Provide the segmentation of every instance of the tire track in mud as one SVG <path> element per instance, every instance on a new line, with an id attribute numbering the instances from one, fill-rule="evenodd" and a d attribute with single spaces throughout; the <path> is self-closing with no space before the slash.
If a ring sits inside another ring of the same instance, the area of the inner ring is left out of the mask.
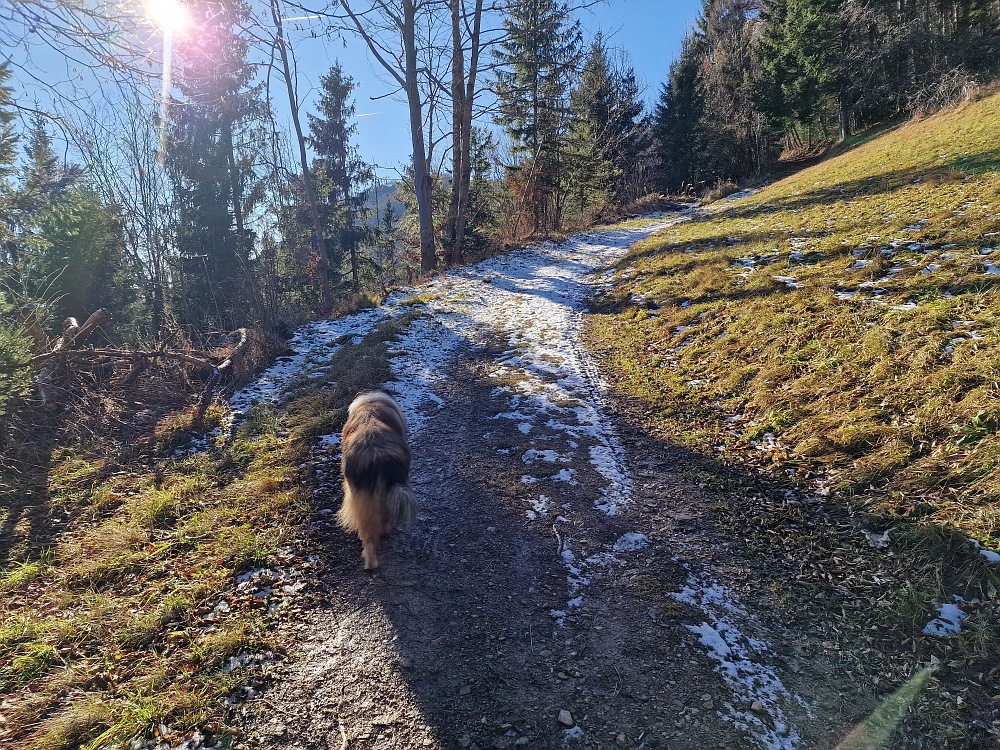
<path id="1" fill-rule="evenodd" d="M 594 270 L 616 259 L 636 240 L 680 218 L 670 216 L 637 229 L 596 232 L 514 253 L 448 274 L 419 290 L 425 302 L 405 303 L 411 291 L 394 296 L 381 312 L 314 326 L 323 336 L 367 333 L 385 316 L 416 309 L 425 311 L 393 348 L 394 390 L 411 424 L 414 459 L 413 483 L 422 501 L 417 527 L 386 542 L 380 573 L 370 577 L 361 570 L 358 542 L 328 521 L 339 499 L 332 494 L 317 496 L 317 529 L 328 550 L 324 580 L 328 603 L 298 622 L 286 622 L 282 638 L 300 645 L 298 657 L 272 667 L 273 687 L 259 700 L 237 708 L 248 747 L 286 748 L 539 747 L 797 748 L 810 746 L 835 717 L 817 718 L 822 688 L 807 700 L 782 682 L 782 658 L 769 643 L 770 632 L 717 576 L 730 574 L 711 562 L 719 550 L 711 531 L 682 543 L 670 531 L 683 516 L 710 528 L 713 501 L 675 476 L 669 450 L 631 434 L 625 448 L 607 408 L 599 369 L 579 339 Z M 327 440 L 330 463 L 336 462 L 336 440 Z M 310 352 L 309 334 L 297 339 Z"/>

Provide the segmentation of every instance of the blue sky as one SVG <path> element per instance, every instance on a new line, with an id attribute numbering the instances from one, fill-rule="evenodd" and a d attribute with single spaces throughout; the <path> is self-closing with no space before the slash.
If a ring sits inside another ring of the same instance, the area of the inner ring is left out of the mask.
<path id="1" fill-rule="evenodd" d="M 313 109 L 319 77 L 339 58 L 344 70 L 358 82 L 355 95 L 358 118 L 355 141 L 364 159 L 379 166 L 379 176 L 392 177 L 409 160 L 411 151 L 407 112 L 403 102 L 383 97 L 393 89 L 385 72 L 370 60 L 365 44 L 356 39 L 332 40 L 312 37 L 308 21 L 301 24 L 289 23 L 286 28 L 299 62 L 301 111 L 305 113 Z M 612 46 L 627 50 L 640 79 L 645 85 L 647 102 L 654 101 L 671 63 L 679 51 L 682 39 L 701 7 L 703 0 L 607 0 L 593 9 L 581 11 L 579 16 L 589 40 L 600 29 Z M 12 51 L 16 61 L 26 65 L 30 75 L 14 69 L 15 95 L 30 107 L 36 103 L 44 109 L 48 93 L 38 82 L 56 86 L 65 95 L 74 96 L 74 92 L 87 92 L 100 87 L 92 78 L 78 73 L 72 62 L 53 50 L 39 47 Z M 275 99 L 276 108 L 287 113 L 287 102 L 279 90 Z M 151 41 L 156 49 L 159 34 L 151 29 Z M 158 51 L 151 58 L 158 60 Z"/>
<path id="2" fill-rule="evenodd" d="M 345 71 L 357 81 L 356 99 L 358 131 L 355 140 L 364 159 L 379 164 L 381 176 L 390 176 L 398 166 L 408 161 L 411 152 L 406 108 L 402 103 L 388 99 L 371 100 L 392 90 L 383 80 L 387 77 L 370 63 L 363 45 L 354 40 L 338 43 L 314 41 L 302 34 L 296 42 L 299 51 L 306 111 L 312 98 L 305 95 L 335 59 L 339 59 Z M 593 9 L 579 13 L 588 38 L 601 29 L 612 45 L 629 51 L 637 73 L 646 86 L 647 101 L 655 100 L 661 82 L 665 80 L 670 63 L 679 51 L 682 38 L 702 6 L 701 0 L 610 0 Z"/>

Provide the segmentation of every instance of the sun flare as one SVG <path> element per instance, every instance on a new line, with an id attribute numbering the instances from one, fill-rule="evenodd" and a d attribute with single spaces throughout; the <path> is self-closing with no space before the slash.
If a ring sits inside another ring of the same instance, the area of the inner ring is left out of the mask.
<path id="1" fill-rule="evenodd" d="M 184 5 L 178 0 L 147 0 L 146 7 L 149 16 L 153 22 L 167 32 L 175 32 L 183 28 L 188 23 L 188 12 Z"/>

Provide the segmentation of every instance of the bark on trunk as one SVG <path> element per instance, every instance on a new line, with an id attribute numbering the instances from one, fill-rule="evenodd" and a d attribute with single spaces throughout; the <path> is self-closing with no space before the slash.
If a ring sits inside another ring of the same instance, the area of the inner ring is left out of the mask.
<path id="1" fill-rule="evenodd" d="M 428 173 L 422 121 L 422 105 L 419 87 L 415 32 L 416 6 L 414 0 L 403 0 L 403 24 L 402 29 L 405 65 L 404 85 L 408 101 L 413 159 L 415 192 L 418 208 L 421 266 L 422 272 L 430 272 L 436 265 L 433 219 L 431 200 L 432 176 Z"/>
<path id="2" fill-rule="evenodd" d="M 456 217 L 453 263 L 462 263 L 464 252 L 464 238 L 467 224 L 472 170 L 471 158 L 472 138 L 472 121 L 480 52 L 481 26 L 484 0 L 476 0 L 473 22 L 469 68 L 460 121 L 462 140 L 461 172 Z"/>
<path id="3" fill-rule="evenodd" d="M 451 242 L 451 264 L 456 265 L 461 263 L 462 251 L 457 232 L 459 209 L 464 171 L 464 143 L 465 79 L 464 50 L 460 23 L 463 0 L 449 0 L 451 16 L 452 44 L 452 80 L 451 85 L 452 107 L 452 188 L 445 234 Z"/>

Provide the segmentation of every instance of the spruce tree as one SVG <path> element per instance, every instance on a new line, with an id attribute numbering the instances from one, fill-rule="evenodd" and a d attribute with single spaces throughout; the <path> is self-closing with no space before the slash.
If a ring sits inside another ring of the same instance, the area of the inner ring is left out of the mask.
<path id="1" fill-rule="evenodd" d="M 554 0 L 513 0 L 504 23 L 507 34 L 495 54 L 500 67 L 496 79 L 498 106 L 497 123 L 503 126 L 512 141 L 514 156 L 520 160 L 513 167 L 518 172 L 526 200 L 531 207 L 534 232 L 555 227 L 559 224 L 566 179 L 564 162 L 570 111 L 570 93 L 573 75 L 579 68 L 581 36 L 579 23 L 573 20 L 568 5 Z"/>
<path id="2" fill-rule="evenodd" d="M 702 181 L 706 176 L 702 167 L 705 158 L 703 117 L 705 113 L 704 101 L 698 82 L 698 73 L 704 49 L 704 37 L 693 31 L 684 38 L 680 55 L 670 66 L 668 81 L 662 88 L 653 119 L 653 131 L 659 145 L 663 187 L 669 192 L 683 190 Z"/>
<path id="3" fill-rule="evenodd" d="M 6 84 L 11 76 L 7 62 L 0 64 L 0 216 L 8 216 L 11 209 L 12 189 L 7 180 L 16 167 L 18 135 L 13 127 L 18 115 L 13 105 L 13 88 Z M 4 271 L 3 266 L 16 262 L 16 250 L 10 221 L 0 221 L 0 272 Z"/>
<path id="4" fill-rule="evenodd" d="M 309 142 L 319 157 L 314 165 L 314 171 L 323 174 L 327 188 L 324 192 L 319 191 L 327 206 L 326 216 L 335 223 L 331 227 L 342 253 L 350 258 L 352 280 L 355 292 L 361 292 L 359 246 L 364 233 L 363 222 L 356 221 L 359 210 L 364 206 L 365 194 L 360 188 L 372 179 L 372 170 L 361 158 L 357 149 L 350 141 L 358 128 L 351 121 L 356 113 L 352 97 L 356 82 L 346 75 L 338 60 L 320 80 L 321 87 L 317 115 L 309 114 Z"/>
<path id="5" fill-rule="evenodd" d="M 842 137 L 849 134 L 849 126 L 840 11 L 845 0 L 764 0 L 762 10 L 763 32 L 756 51 L 763 71 L 763 81 L 759 89 L 758 104 L 766 113 L 782 122 L 789 131 L 797 125 L 803 125 L 810 129 L 816 124 L 823 125 L 829 113 L 836 113 Z"/>
<path id="6" fill-rule="evenodd" d="M 635 169 L 635 161 L 640 145 L 642 128 L 640 120 L 643 108 L 633 70 L 625 64 L 614 65 L 602 37 L 598 35 L 588 52 L 578 86 L 572 91 L 572 115 L 569 138 L 571 196 L 580 211 L 622 199 L 622 179 L 628 169 Z"/>
<path id="7" fill-rule="evenodd" d="M 187 35 L 174 44 L 181 71 L 175 80 L 182 99 L 170 103 L 166 163 L 173 185 L 177 220 L 175 233 L 181 279 L 175 290 L 181 294 L 175 306 L 187 323 L 213 323 L 230 329 L 248 317 L 243 292 L 248 274 L 252 239 L 245 222 L 258 191 L 253 173 L 255 120 L 264 108 L 258 98 L 258 88 L 253 86 L 253 69 L 247 60 L 248 44 L 237 31 L 248 21 L 249 11 L 243 0 L 193 0 L 188 9 L 194 24 Z"/>

